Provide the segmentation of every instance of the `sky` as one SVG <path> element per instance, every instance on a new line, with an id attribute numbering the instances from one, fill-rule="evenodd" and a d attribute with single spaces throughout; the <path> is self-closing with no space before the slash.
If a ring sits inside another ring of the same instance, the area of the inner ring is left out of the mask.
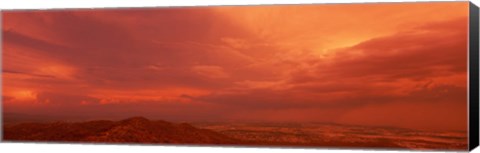
<path id="1" fill-rule="evenodd" d="M 373 126 L 386 126 L 417 129 L 467 131 L 467 50 L 468 2 L 423 2 L 419 3 L 385 3 L 353 4 L 235 6 L 108 9 L 2 11 L 2 51 L 3 111 L 9 113 L 31 114 L 54 116 L 87 116 L 92 118 L 144 116 L 154 119 L 178 121 L 273 122 L 321 122 Z"/>

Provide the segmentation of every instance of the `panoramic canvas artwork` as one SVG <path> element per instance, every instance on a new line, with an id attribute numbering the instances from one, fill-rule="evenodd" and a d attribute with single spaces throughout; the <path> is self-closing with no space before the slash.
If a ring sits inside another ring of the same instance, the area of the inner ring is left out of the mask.
<path id="1" fill-rule="evenodd" d="M 468 32 L 469 2 L 423 2 L 417 3 L 317 4 L 287 5 L 229 6 L 87 9 L 32 10 L 11 10 L 2 12 L 2 109 L 3 140 L 14 142 L 95 143 L 110 144 L 187 145 L 264 147 L 411 149 L 418 150 L 466 150 L 468 146 L 467 117 Z"/>

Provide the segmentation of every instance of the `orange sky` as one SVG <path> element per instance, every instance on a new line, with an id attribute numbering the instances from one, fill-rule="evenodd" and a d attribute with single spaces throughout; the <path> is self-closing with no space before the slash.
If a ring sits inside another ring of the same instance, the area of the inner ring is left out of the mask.
<path id="1" fill-rule="evenodd" d="M 187 121 L 253 121 L 282 122 L 334 122 L 338 123 L 440 130 L 466 130 L 467 120 L 467 24 L 468 2 L 431 2 L 425 3 L 333 4 L 321 5 L 234 6 L 131 9 L 23 11 L 7 11 L 2 13 L 3 19 L 3 104 L 5 112 L 59 116 L 117 117 L 144 116 L 156 119 Z"/>

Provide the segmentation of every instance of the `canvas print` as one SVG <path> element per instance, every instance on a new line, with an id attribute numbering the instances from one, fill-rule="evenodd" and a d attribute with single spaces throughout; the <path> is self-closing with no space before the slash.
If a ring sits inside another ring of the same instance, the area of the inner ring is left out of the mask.
<path id="1" fill-rule="evenodd" d="M 425 150 L 466 150 L 468 146 L 467 82 L 468 70 L 468 32 L 469 2 L 423 2 L 417 3 L 314 4 L 280 5 L 221 6 L 42 10 L 8 10 L 2 12 L 2 113 L 3 141 L 18 142 L 81 143 L 161 145 L 191 145 L 261 147 L 342 148 L 400 149 Z"/>

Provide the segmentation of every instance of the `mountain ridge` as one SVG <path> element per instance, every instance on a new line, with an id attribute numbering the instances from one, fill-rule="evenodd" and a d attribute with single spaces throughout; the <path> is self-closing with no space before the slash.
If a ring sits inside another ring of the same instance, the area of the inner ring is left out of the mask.
<path id="1" fill-rule="evenodd" d="M 146 144 L 150 143 L 177 144 L 238 144 L 239 141 L 213 131 L 205 129 L 199 129 L 194 127 L 189 124 L 185 123 L 176 124 L 161 120 L 157 120 L 153 121 L 143 117 L 132 117 L 127 119 L 116 121 L 101 120 L 71 123 L 67 122 L 37 123 L 25 123 L 4 127 L 4 140 L 11 141 L 39 141 L 74 142 L 93 142 L 116 143 L 142 143 Z"/>

